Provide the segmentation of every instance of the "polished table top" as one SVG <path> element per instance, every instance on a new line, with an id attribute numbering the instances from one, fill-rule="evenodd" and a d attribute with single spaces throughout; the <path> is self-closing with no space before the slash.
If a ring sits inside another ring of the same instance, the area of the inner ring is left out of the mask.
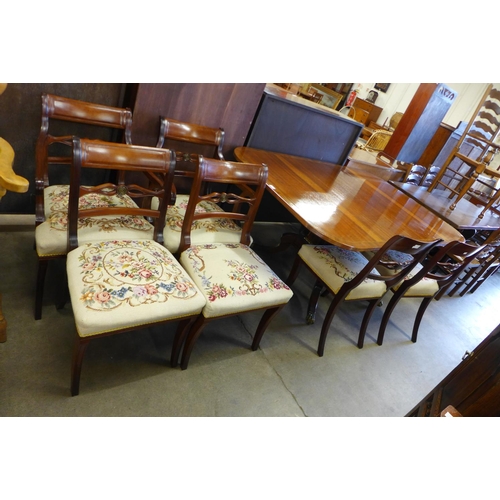
<path id="1" fill-rule="evenodd" d="M 235 157 L 240 161 L 248 163 L 265 163 L 269 169 L 267 188 L 308 230 L 329 243 L 348 249 L 362 251 L 379 249 L 393 236 L 397 234 L 423 241 L 431 241 L 439 238 L 446 242 L 463 239 L 462 235 L 440 218 L 390 184 L 374 176 L 363 177 L 355 172 L 350 173 L 343 167 L 329 163 L 283 154 L 243 147 L 235 148 Z"/>
<path id="2" fill-rule="evenodd" d="M 424 206 L 447 222 L 452 226 L 460 231 L 469 229 L 480 230 L 488 230 L 495 231 L 500 229 L 500 218 L 488 211 L 481 220 L 477 216 L 482 212 L 483 207 L 475 205 L 464 198 L 461 199 L 454 210 L 450 210 L 450 206 L 453 200 L 448 199 L 450 191 L 441 190 L 435 189 L 431 192 L 428 191 L 427 187 L 417 186 L 408 183 L 390 182 L 403 192 Z"/>

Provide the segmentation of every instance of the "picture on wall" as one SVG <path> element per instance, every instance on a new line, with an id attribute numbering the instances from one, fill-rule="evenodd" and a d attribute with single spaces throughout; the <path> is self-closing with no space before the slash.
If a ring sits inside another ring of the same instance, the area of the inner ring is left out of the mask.
<path id="1" fill-rule="evenodd" d="M 374 88 L 375 86 L 375 89 L 379 90 L 385 93 L 388 89 L 390 85 L 390 83 L 375 83 Z"/>

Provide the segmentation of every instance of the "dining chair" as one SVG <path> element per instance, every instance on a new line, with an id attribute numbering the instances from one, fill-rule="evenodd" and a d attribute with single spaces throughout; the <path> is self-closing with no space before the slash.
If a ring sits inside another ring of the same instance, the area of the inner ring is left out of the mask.
<path id="1" fill-rule="evenodd" d="M 174 340 L 171 361 L 173 366 L 177 366 L 177 361 L 182 347 L 181 369 L 186 369 L 194 346 L 206 324 L 217 319 L 252 311 L 265 310 L 255 333 L 251 347 L 255 352 L 268 325 L 275 316 L 288 302 L 294 293 L 249 246 L 251 229 L 266 186 L 268 168 L 264 165 L 224 161 L 200 157 L 197 167 L 182 230 L 179 261 L 201 291 L 206 300 L 206 304 L 188 332 L 181 330 Z M 203 219 L 222 218 L 238 222 L 241 228 L 240 241 L 233 243 L 212 242 L 199 244 L 192 241 L 193 225 Z M 197 204 L 204 200 L 224 203 L 226 208 L 217 212 L 196 212 Z M 213 192 L 206 195 L 203 187 L 205 183 L 231 186 L 231 190 Z"/>
<path id="2" fill-rule="evenodd" d="M 174 254 L 178 254 L 183 223 L 189 200 L 189 191 L 198 161 L 199 152 L 206 158 L 225 160 L 222 151 L 224 139 L 224 130 L 220 128 L 214 128 L 161 117 L 159 137 L 157 143 L 158 148 L 166 146 L 176 149 L 176 172 L 174 182 L 176 194 L 174 203 L 168 208 L 164 234 L 164 245 Z M 191 235 L 192 241 L 196 243 L 224 242 L 233 243 L 239 242 L 241 237 L 241 229 L 234 221 L 227 219 L 215 219 L 195 220 Z M 196 212 L 218 212 L 222 209 L 218 204 L 207 199 L 200 201 L 196 208 Z M 203 189 L 208 193 L 211 187 L 205 184 Z"/>
<path id="3" fill-rule="evenodd" d="M 465 130 L 445 161 L 440 170 L 428 188 L 429 192 L 440 186 L 450 191 L 450 199 L 454 198 L 450 206 L 451 210 L 455 209 L 457 204 L 473 187 L 475 183 L 482 185 L 489 185 L 479 177 L 487 174 L 487 167 L 497 153 L 500 146 L 497 142 L 500 132 L 500 89 L 495 89 L 491 83 L 487 88 Z M 500 195 L 500 191 L 494 189 L 495 200 L 488 199 L 493 203 Z M 488 202 L 478 218 L 483 217 L 489 207 Z"/>
<path id="4" fill-rule="evenodd" d="M 490 277 L 497 272 L 500 266 L 500 242 L 485 245 L 483 251 L 473 259 L 458 277 L 453 287 L 449 289 L 448 296 L 453 297 L 458 291 L 461 298 L 467 293 L 473 293 Z M 460 261 L 460 257 L 452 255 L 451 258 Z"/>
<path id="5" fill-rule="evenodd" d="M 50 240 L 54 234 L 51 229 L 64 230 L 68 212 L 69 184 L 61 184 L 57 175 L 59 182 L 51 184 L 49 172 L 56 166 L 62 167 L 63 179 L 69 179 L 69 170 L 72 160 L 72 135 L 69 131 L 68 122 L 73 122 L 74 126 L 80 127 L 79 131 L 89 135 L 94 134 L 94 138 L 121 141 L 131 145 L 132 112 L 128 109 L 119 108 L 67 98 L 50 94 L 42 94 L 41 126 L 36 145 L 35 200 L 36 223 L 35 244 L 38 259 L 35 298 L 35 319 L 41 319 L 45 280 L 49 261 L 66 256 L 65 235 L 58 235 L 54 241 Z M 108 204 L 115 205 L 136 206 L 129 196 L 103 196 L 98 192 L 90 192 L 80 199 L 80 203 L 88 208 L 97 207 Z M 98 185 L 110 173 L 102 173 L 94 178 Z M 123 183 L 124 172 L 117 172 L 118 182 Z"/>
<path id="6" fill-rule="evenodd" d="M 181 332 L 189 326 L 206 303 L 203 295 L 170 252 L 162 244 L 164 221 L 169 200 L 175 165 L 174 153 L 170 150 L 79 139 L 75 138 L 73 142 L 69 207 L 67 271 L 68 286 L 76 328 L 76 336 L 72 359 L 71 376 L 71 392 L 73 396 L 78 394 L 83 358 L 90 341 L 94 339 L 178 320 L 178 328 Z M 87 209 L 80 207 L 79 198 L 90 189 L 81 186 L 82 169 L 106 169 L 140 173 L 146 171 L 153 173 L 162 184 L 153 190 L 135 184 L 116 186 L 116 194 L 121 197 L 126 193 L 138 201 L 142 198 L 156 196 L 159 200 L 159 209 L 142 208 L 143 204 L 139 202 L 136 208 L 106 207 Z M 146 216 L 154 221 L 152 239 L 141 239 L 141 235 L 123 234 L 118 231 L 110 233 L 95 239 L 82 232 L 81 221 L 86 220 L 89 210 L 95 219 L 103 215 L 108 220 L 129 217 L 134 218 L 139 226 Z"/>
<path id="7" fill-rule="evenodd" d="M 377 341 L 377 345 L 382 345 L 386 328 L 390 317 L 394 309 L 401 299 L 405 297 L 422 298 L 414 323 L 411 340 L 414 344 L 417 340 L 418 330 L 424 314 L 432 299 L 439 300 L 453 284 L 462 271 L 477 255 L 481 253 L 484 247 L 456 241 L 440 247 L 422 263 L 418 263 L 404 279 L 393 283 L 390 287 L 393 295 L 386 308 L 380 326 Z M 452 254 L 455 258 L 451 258 Z"/>
<path id="8" fill-rule="evenodd" d="M 57 165 L 67 167 L 57 171 L 64 175 L 56 176 L 58 181 L 62 177 L 68 180 L 68 168 L 72 161 L 71 152 L 72 138 L 77 130 L 82 137 L 84 131 L 86 137 L 124 143 L 131 144 L 132 113 L 130 109 L 115 107 L 68 98 L 51 94 L 42 94 L 41 125 L 36 144 L 35 194 L 36 198 L 36 225 L 42 223 L 54 212 L 67 211 L 67 204 L 69 193 L 69 184 L 51 183 L 51 173 Z M 88 195 L 84 201 L 89 204 L 99 204 L 99 197 Z M 78 124 L 70 129 L 68 123 Z"/>
<path id="9" fill-rule="evenodd" d="M 363 347 L 367 326 L 375 308 L 388 289 L 400 281 L 422 261 L 439 240 L 426 243 L 397 235 L 388 240 L 382 248 L 376 251 L 369 260 L 360 252 L 345 249 L 332 245 L 302 245 L 295 260 L 286 283 L 290 286 L 294 283 L 303 264 L 317 278 L 309 300 L 306 321 L 309 325 L 314 323 L 319 299 L 324 289 L 334 296 L 323 321 L 317 353 L 323 357 L 326 340 L 331 323 L 340 305 L 345 301 L 367 301 L 368 305 L 363 318 L 358 338 L 357 348 Z M 383 265 L 391 269 L 391 275 L 380 274 L 376 268 Z M 405 256 L 395 261 L 392 255 Z"/>

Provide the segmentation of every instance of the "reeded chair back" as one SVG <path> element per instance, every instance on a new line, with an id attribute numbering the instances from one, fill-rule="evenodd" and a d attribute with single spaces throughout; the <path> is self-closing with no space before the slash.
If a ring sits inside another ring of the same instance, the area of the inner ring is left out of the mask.
<path id="1" fill-rule="evenodd" d="M 72 138 L 75 132 L 68 132 L 59 122 L 69 122 L 90 126 L 85 128 L 85 132 L 90 134 L 94 133 L 94 138 L 131 144 L 132 111 L 128 109 L 87 102 L 49 94 L 42 94 L 41 126 L 36 145 L 36 170 L 35 174 L 36 182 L 36 225 L 40 224 L 55 211 L 67 211 L 67 198 L 69 189 L 69 185 L 51 185 L 49 171 L 50 165 L 70 165 L 72 160 L 71 152 Z M 55 136 L 51 131 L 56 125 L 61 132 Z"/>
<path id="2" fill-rule="evenodd" d="M 449 208 L 453 210 L 458 202 L 466 195 L 476 182 L 488 185 L 478 177 L 485 173 L 487 167 L 497 152 L 499 147 L 497 140 L 500 133 L 500 90 L 495 88 L 490 84 L 487 88 L 464 132 L 427 190 L 431 191 L 440 185 L 451 191 L 450 198 L 455 198 Z M 479 217 L 483 217 L 488 207 L 485 208 Z"/>
<path id="3" fill-rule="evenodd" d="M 181 266 L 167 249 L 161 244 L 165 217 L 175 170 L 175 159 L 172 151 L 162 149 L 85 140 L 74 138 L 73 159 L 70 189 L 67 269 L 68 285 L 77 333 L 73 355 L 71 374 L 71 395 L 78 394 L 83 357 L 91 339 L 157 325 L 172 321 L 179 321 L 178 330 L 182 331 L 188 328 L 205 304 L 205 299 Z M 140 174 L 153 173 L 161 183 L 153 190 L 136 184 L 129 185 L 107 186 L 101 190 L 103 197 L 115 191 L 118 196 L 126 194 L 134 199 L 156 196 L 159 200 L 159 209 L 141 208 L 144 203 L 138 203 L 136 207 L 113 206 L 84 209 L 78 202 L 80 197 L 90 189 L 82 186 L 80 181 L 83 169 L 100 169 L 119 170 Z M 106 214 L 108 218 L 129 216 L 134 218 L 139 225 L 145 217 L 154 219 L 154 236 L 149 239 L 134 238 L 131 234 L 108 234 L 97 240 L 81 241 L 78 221 L 90 216 L 95 220 Z"/>
<path id="4" fill-rule="evenodd" d="M 427 308 L 433 299 L 439 300 L 454 283 L 457 278 L 473 259 L 483 251 L 484 247 L 456 241 L 443 246 L 423 263 L 418 265 L 408 274 L 404 280 L 392 284 L 391 289 L 394 293 L 386 308 L 381 323 L 377 340 L 378 345 L 382 345 L 385 332 L 389 319 L 398 302 L 404 297 L 411 297 L 422 298 L 421 304 L 416 315 L 411 340 L 416 343 L 420 323 Z"/>
<path id="5" fill-rule="evenodd" d="M 206 298 L 206 304 L 193 326 L 184 342 L 184 337 L 178 336 L 174 342 L 172 361 L 176 360 L 174 349 L 179 353 L 184 343 L 180 368 L 186 369 L 195 343 L 207 323 L 216 319 L 256 310 L 265 310 L 253 339 L 252 350 L 256 350 L 269 323 L 293 295 L 290 289 L 265 263 L 249 246 L 251 239 L 250 234 L 266 185 L 268 170 L 267 166 L 261 165 L 208 159 L 200 157 L 185 216 L 179 250 L 181 263 Z M 197 244 L 192 237 L 193 227 L 202 221 L 225 220 L 237 224 L 240 228 L 240 236 L 237 242 L 228 243 L 214 242 Z M 207 201 L 217 204 L 224 204 L 224 211 L 221 207 L 218 212 L 196 211 L 199 204 Z M 231 189 L 205 193 L 204 187 L 207 183 L 211 185 L 223 186 Z"/>
<path id="6" fill-rule="evenodd" d="M 299 251 L 286 283 L 291 286 L 298 275 L 302 263 L 317 277 L 310 298 L 306 318 L 308 324 L 314 323 L 318 301 L 324 289 L 334 296 L 324 319 L 318 347 L 318 355 L 323 356 L 327 335 L 334 316 L 340 305 L 345 301 L 367 301 L 369 305 L 363 318 L 358 339 L 358 348 L 363 347 L 367 326 L 375 308 L 388 289 L 405 278 L 428 254 L 428 253 L 439 241 L 423 242 L 401 236 L 394 236 L 369 259 L 359 252 L 344 249 L 331 245 L 303 245 Z M 377 269 L 382 266 L 391 270 L 390 274 L 381 274 Z"/>

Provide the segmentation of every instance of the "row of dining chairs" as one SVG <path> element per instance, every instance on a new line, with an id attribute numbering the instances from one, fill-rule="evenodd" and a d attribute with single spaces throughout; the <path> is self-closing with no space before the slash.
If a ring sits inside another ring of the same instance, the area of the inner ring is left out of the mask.
<path id="1" fill-rule="evenodd" d="M 67 257 L 66 268 L 69 292 L 77 331 L 71 371 L 71 394 L 78 395 L 83 358 L 90 339 L 176 320 L 180 322 L 172 346 L 171 365 L 186 369 L 195 343 L 207 322 L 242 312 L 264 309 L 264 314 L 254 336 L 252 349 L 256 350 L 267 326 L 274 316 L 291 298 L 292 292 L 250 247 L 250 232 L 267 180 L 267 166 L 227 162 L 222 157 L 223 131 L 161 118 L 159 143 L 153 148 L 131 145 L 128 129 L 124 134 L 125 143 L 86 139 L 67 135 L 49 136 L 43 119 L 38 160 L 39 196 L 36 241 L 39 262 L 48 261 L 54 254 L 45 250 L 56 241 L 61 249 L 58 255 Z M 42 97 L 44 112 L 68 121 L 71 109 L 76 121 L 97 124 L 98 118 L 88 116 L 102 111 L 102 106 L 48 95 Z M 214 159 L 162 148 L 165 138 L 214 146 Z M 50 186 L 47 168 L 51 162 L 66 166 L 70 173 L 69 185 Z M 91 170 L 115 174 L 116 181 L 90 186 L 81 180 Z M 177 194 L 177 177 L 189 179 L 192 185 L 186 194 Z M 55 144 L 69 148 L 66 156 L 50 157 L 48 151 Z M 127 119 L 120 121 L 128 128 L 132 122 L 128 110 L 122 110 Z M 120 115 L 114 108 L 102 120 Z M 41 300 L 37 292 L 37 308 L 41 317 Z M 42 282 L 39 271 L 37 289 Z M 221 189 L 210 192 L 211 185 Z M 41 207 L 46 199 L 48 207 Z"/>
<path id="2" fill-rule="evenodd" d="M 69 292 L 77 331 L 72 366 L 71 394 L 78 395 L 83 356 L 91 339 L 172 321 L 178 321 L 170 359 L 171 366 L 177 366 L 181 352 L 181 368 L 186 369 L 194 346 L 205 325 L 210 321 L 249 311 L 265 310 L 254 337 L 251 349 L 256 350 L 270 321 L 292 297 L 291 290 L 250 247 L 250 231 L 267 181 L 267 166 L 198 158 L 181 235 L 181 242 L 176 257 L 163 244 L 163 231 L 175 170 L 175 152 L 168 150 L 74 138 L 69 197 L 67 275 Z M 150 171 L 161 182 L 152 189 L 135 185 L 118 185 L 111 195 L 127 195 L 133 198 L 154 197 L 159 200 L 159 208 L 125 207 L 86 208 L 78 203 L 83 194 L 97 192 L 101 187 L 81 187 L 82 170 L 91 168 L 133 172 Z M 153 220 L 153 238 L 132 239 L 113 236 L 92 241 L 80 241 L 79 220 L 86 217 L 97 217 L 103 215 L 129 215 L 136 218 L 148 217 Z M 241 237 L 237 243 L 192 243 L 191 228 L 199 220 L 215 218 L 232 220 L 241 223 Z M 207 195 L 205 186 L 211 183 L 244 186 L 244 193 L 214 191 Z M 203 200 L 225 204 L 226 210 L 196 212 L 196 206 Z"/>
<path id="3" fill-rule="evenodd" d="M 54 176 L 55 167 L 65 167 L 66 173 L 72 162 L 72 134 L 68 133 L 70 122 L 85 126 L 86 137 L 132 145 L 132 111 L 126 109 L 91 103 L 43 93 L 41 127 L 36 146 L 36 221 L 35 244 L 38 260 L 37 278 L 35 296 L 35 319 L 41 319 L 45 282 L 49 261 L 65 258 L 67 251 L 67 218 L 69 194 L 69 183 L 60 184 L 61 175 Z M 182 224 L 189 197 L 189 191 L 197 155 L 176 151 L 175 181 L 172 185 L 172 203 L 168 207 L 163 238 L 167 248 L 174 253 L 178 251 L 180 241 Z M 160 117 L 160 122 L 157 149 L 172 144 L 182 147 L 186 143 L 203 147 L 202 151 L 205 157 L 224 159 L 222 152 L 225 130 L 187 123 Z M 112 220 L 101 216 L 97 218 L 80 219 L 81 239 L 99 240 L 108 233 L 117 233 L 124 237 L 137 238 L 153 238 L 153 227 L 146 220 L 125 216 Z M 235 222 L 212 218 L 210 221 L 199 221 L 193 229 L 193 239 L 202 242 L 218 241 L 239 242 L 241 230 Z M 115 206 L 133 207 L 136 203 L 128 196 L 114 196 L 96 192 L 89 192 L 79 201 L 88 208 L 100 208 Z M 110 172 L 86 173 L 92 184 L 100 184 L 99 180 L 110 178 Z M 196 210 L 217 211 L 219 206 L 209 201 L 203 201 Z M 146 171 L 144 181 L 151 186 L 158 183 L 154 173 Z M 124 184 L 125 171 L 118 171 L 114 173 L 118 184 Z M 157 198 L 142 202 L 156 204 Z M 183 193 L 177 193 L 179 186 L 183 188 Z M 50 182 L 55 176 L 56 182 Z"/>

